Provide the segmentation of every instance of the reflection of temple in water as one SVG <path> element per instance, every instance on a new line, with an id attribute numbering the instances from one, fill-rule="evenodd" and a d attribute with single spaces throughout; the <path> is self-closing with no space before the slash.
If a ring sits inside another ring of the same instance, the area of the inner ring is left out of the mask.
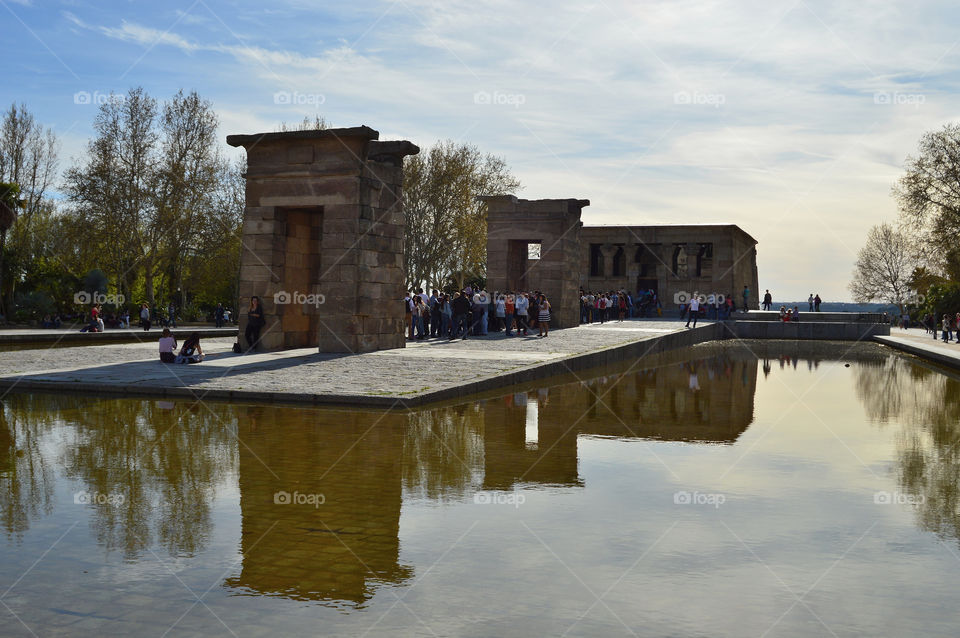
<path id="1" fill-rule="evenodd" d="M 403 498 L 464 501 L 477 489 L 508 490 L 519 484 L 582 487 L 578 464 L 577 437 L 588 435 L 732 444 L 752 420 L 758 361 L 746 352 L 733 352 L 692 360 L 676 354 L 650 357 L 642 370 L 626 369 L 605 376 L 566 380 L 548 387 L 406 414 L 353 411 L 239 408 L 239 486 L 241 494 L 243 569 L 225 583 L 236 590 L 301 599 L 362 605 L 382 583 L 400 584 L 412 576 L 411 568 L 399 564 L 399 518 Z M 323 494 L 324 504 L 315 507 L 307 503 L 277 504 L 274 497 L 280 492 L 302 495 Z"/>
<path id="2" fill-rule="evenodd" d="M 719 354 L 712 352 L 700 359 L 689 359 L 689 353 L 669 353 L 645 359 L 642 369 L 627 365 L 604 376 L 588 377 L 539 389 L 535 392 L 508 395 L 485 401 L 484 474 L 483 487 L 487 489 L 508 489 L 518 482 L 563 485 L 579 485 L 577 439 L 581 435 L 668 440 L 702 443 L 733 443 L 752 421 L 757 375 L 757 360 L 747 350 L 725 349 Z"/>
<path id="3" fill-rule="evenodd" d="M 401 582 L 413 575 L 410 568 L 399 565 L 399 522 L 401 503 L 401 455 L 406 414 L 379 415 L 367 412 L 313 411 L 251 407 L 241 408 L 239 438 L 239 487 L 241 494 L 243 566 L 239 575 L 226 580 L 227 586 L 259 594 L 278 595 L 300 600 L 341 601 L 359 605 L 371 597 L 376 582 Z M 309 502 L 313 495 L 322 495 L 322 505 Z"/>

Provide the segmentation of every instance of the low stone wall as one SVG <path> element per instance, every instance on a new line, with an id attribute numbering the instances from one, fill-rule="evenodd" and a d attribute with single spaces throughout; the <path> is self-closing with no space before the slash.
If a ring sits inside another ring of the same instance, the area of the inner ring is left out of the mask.
<path id="1" fill-rule="evenodd" d="M 722 321 L 723 331 L 723 338 L 756 339 L 813 340 L 852 341 L 869 340 L 876 336 L 890 335 L 890 325 L 881 323 L 816 322 L 745 321 Z"/>

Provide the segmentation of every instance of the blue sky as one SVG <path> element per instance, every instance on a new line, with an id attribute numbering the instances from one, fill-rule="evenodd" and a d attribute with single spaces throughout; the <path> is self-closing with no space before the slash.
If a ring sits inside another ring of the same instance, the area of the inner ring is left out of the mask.
<path id="1" fill-rule="evenodd" d="M 831 301 L 844 299 L 855 256 L 871 225 L 897 217 L 890 189 L 922 133 L 959 118 L 960 10 L 947 2 L 685 1 L 645 2 L 610 0 L 541 3 L 407 0 L 350 3 L 277 0 L 267 3 L 192 0 L 181 2 L 0 0 L 8 80 L 0 91 L 0 106 L 20 101 L 61 135 L 64 167 L 82 154 L 100 98 L 141 84 L 154 97 L 167 98 L 180 89 L 195 89 L 212 101 L 221 118 L 221 135 L 266 131 L 320 112 L 335 126 L 368 125 L 381 131 L 381 139 L 408 139 L 424 147 L 442 139 L 464 140 L 505 158 L 524 185 L 521 198 L 570 197 L 591 199 L 583 220 L 589 224 L 736 223 L 758 239 L 760 285 L 780 300 L 801 299 L 812 291 Z"/>

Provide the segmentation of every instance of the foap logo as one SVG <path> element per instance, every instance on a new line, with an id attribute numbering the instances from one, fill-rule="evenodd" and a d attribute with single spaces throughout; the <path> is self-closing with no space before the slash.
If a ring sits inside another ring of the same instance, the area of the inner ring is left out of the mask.
<path id="1" fill-rule="evenodd" d="M 474 494 L 474 503 L 480 505 L 510 505 L 518 508 L 525 503 L 525 495 L 516 491 L 511 492 L 478 492 Z"/>
<path id="2" fill-rule="evenodd" d="M 679 91 L 673 95 L 674 104 L 679 105 L 695 105 L 710 106 L 717 108 L 725 104 L 726 99 L 724 94 L 716 93 L 709 93 L 697 91 Z"/>
<path id="3" fill-rule="evenodd" d="M 125 501 L 125 497 L 121 494 L 109 493 L 105 494 L 97 492 L 90 493 L 86 491 L 74 492 L 74 503 L 77 505 L 106 505 L 117 506 L 122 505 Z"/>
<path id="4" fill-rule="evenodd" d="M 302 93 L 298 91 L 278 91 L 273 94 L 273 98 L 274 104 L 281 105 L 285 105 L 302 106 L 307 105 L 317 106 L 325 104 L 325 95 L 316 93 Z"/>
<path id="5" fill-rule="evenodd" d="M 673 498 L 674 503 L 678 505 L 703 505 L 712 506 L 718 509 L 726 500 L 726 496 L 721 493 L 702 493 L 697 491 L 691 492 L 683 490 L 674 493 Z"/>
<path id="6" fill-rule="evenodd" d="M 277 305 L 311 305 L 318 307 L 325 303 L 325 296 L 319 293 L 315 294 L 306 294 L 296 291 L 292 292 L 282 291 L 274 293 L 274 303 Z"/>
<path id="7" fill-rule="evenodd" d="M 891 492 L 885 491 L 879 491 L 874 494 L 873 500 L 875 504 L 882 505 L 889 505 L 893 504 L 900 505 L 907 505 L 916 506 L 925 503 L 925 496 L 909 494 L 898 491 Z"/>
<path id="8" fill-rule="evenodd" d="M 924 94 L 912 93 L 906 93 L 895 91 L 891 92 L 875 92 L 873 98 L 874 104 L 881 105 L 910 105 L 918 108 L 925 103 L 926 98 Z"/>
<path id="9" fill-rule="evenodd" d="M 526 102 L 525 94 L 516 93 L 509 93 L 498 91 L 489 92 L 487 91 L 479 91 L 474 94 L 473 99 L 474 103 L 480 105 L 512 106 L 517 109 Z"/>
<path id="10" fill-rule="evenodd" d="M 126 96 L 121 94 L 105 93 L 98 91 L 91 92 L 87 91 L 78 91 L 73 96 L 73 102 L 77 105 L 93 105 L 97 106 L 110 103 L 114 104 L 118 104 L 125 101 Z"/>
<path id="11" fill-rule="evenodd" d="M 91 293 L 87 291 L 77 291 L 74 296 L 74 303 L 81 305 L 91 305 L 95 304 L 114 305 L 121 305 L 125 303 L 125 297 L 122 293 L 112 294 L 108 294 L 97 292 Z"/>
<path id="12" fill-rule="evenodd" d="M 906 305 L 911 305 L 920 306 L 924 305 L 926 301 L 926 297 L 922 294 L 910 291 L 903 299 L 902 303 Z"/>
<path id="13" fill-rule="evenodd" d="M 315 493 L 311 494 L 295 491 L 292 493 L 285 491 L 279 491 L 274 494 L 274 504 L 279 505 L 308 505 L 317 508 L 325 503 L 325 496 L 321 493 Z"/>
<path id="14" fill-rule="evenodd" d="M 719 304 L 723 304 L 726 298 L 723 294 L 714 292 L 708 293 L 679 291 L 674 294 L 674 303 L 680 305 L 689 303 L 693 298 L 697 298 L 700 303 L 708 305 Z"/>

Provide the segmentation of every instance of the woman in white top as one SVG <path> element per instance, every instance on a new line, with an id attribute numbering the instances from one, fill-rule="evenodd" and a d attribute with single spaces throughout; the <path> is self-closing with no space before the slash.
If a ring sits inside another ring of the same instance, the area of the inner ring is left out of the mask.
<path id="1" fill-rule="evenodd" d="M 173 363 L 176 358 L 174 354 L 177 344 L 175 337 L 173 337 L 171 332 L 168 328 L 164 328 L 162 335 L 159 341 L 159 348 L 160 360 L 165 363 Z"/>

